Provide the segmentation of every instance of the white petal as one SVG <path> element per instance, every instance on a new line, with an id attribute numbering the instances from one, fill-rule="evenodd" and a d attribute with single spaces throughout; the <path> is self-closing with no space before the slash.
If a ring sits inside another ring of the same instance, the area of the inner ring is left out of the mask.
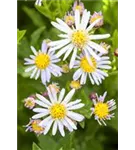
<path id="1" fill-rule="evenodd" d="M 58 100 L 58 102 L 61 102 L 63 100 L 65 93 L 65 89 L 63 88 L 60 92 Z"/>
<path id="2" fill-rule="evenodd" d="M 67 52 L 66 52 L 64 56 L 63 61 L 67 60 L 66 59 L 70 54 L 73 49 L 73 47 L 75 46 L 71 45 Z"/>
<path id="3" fill-rule="evenodd" d="M 96 84 L 99 85 L 99 83 L 96 76 L 92 73 L 92 76 Z"/>
<path id="4" fill-rule="evenodd" d="M 105 72 L 99 69 L 96 69 L 96 73 L 97 72 L 102 75 L 106 77 L 108 77 L 108 74 Z"/>
<path id="5" fill-rule="evenodd" d="M 55 119 L 52 130 L 52 135 L 55 135 L 57 131 L 57 127 L 58 125 L 56 120 Z"/>
<path id="6" fill-rule="evenodd" d="M 111 62 L 109 61 L 100 61 L 99 60 L 98 65 L 111 64 Z"/>
<path id="7" fill-rule="evenodd" d="M 34 100 L 36 101 L 34 102 L 40 106 L 47 108 L 49 108 L 49 106 L 43 102 L 38 100 Z"/>
<path id="8" fill-rule="evenodd" d="M 67 52 L 68 50 L 72 45 L 73 44 L 70 44 L 66 46 L 60 50 L 58 52 L 56 55 L 58 58 L 63 54 Z"/>
<path id="9" fill-rule="evenodd" d="M 96 42 L 89 41 L 88 44 L 88 45 L 94 49 L 95 49 L 100 52 L 102 53 L 106 53 L 106 51 L 103 47 L 98 44 L 94 43 Z"/>
<path id="10" fill-rule="evenodd" d="M 102 81 L 99 74 L 95 72 L 92 74 L 97 78 L 101 85 Z"/>
<path id="11" fill-rule="evenodd" d="M 52 91 L 51 93 L 52 88 L 51 91 L 49 87 L 47 87 L 48 95 L 52 103 L 56 102 L 57 100 L 56 98 L 55 100 L 55 96 L 54 98 Z M 55 93 L 56 95 L 56 92 Z"/>
<path id="12" fill-rule="evenodd" d="M 63 43 L 66 43 L 68 41 L 69 42 L 71 40 L 67 39 L 61 39 L 63 40 L 53 41 L 49 42 L 48 45 L 51 46 L 57 46 Z"/>
<path id="13" fill-rule="evenodd" d="M 89 72 L 89 77 L 92 84 L 93 86 L 94 84 L 94 80 L 92 78 L 90 73 Z"/>
<path id="14" fill-rule="evenodd" d="M 42 108 L 35 108 L 34 107 L 33 112 L 41 113 L 45 113 L 47 116 L 49 114 L 49 110 Z"/>
<path id="15" fill-rule="evenodd" d="M 63 119 L 62 122 L 65 127 L 71 132 L 73 131 L 73 129 L 65 119 Z"/>
<path id="16" fill-rule="evenodd" d="M 34 55 L 30 55 L 30 58 L 35 59 L 35 56 Z"/>
<path id="17" fill-rule="evenodd" d="M 26 69 L 25 72 L 29 72 L 34 69 L 36 68 L 35 64 L 34 66 L 32 66 Z"/>
<path id="18" fill-rule="evenodd" d="M 84 71 L 81 77 L 80 84 L 85 84 L 84 78 L 85 80 L 84 76 L 85 78 L 85 73 Z"/>
<path id="19" fill-rule="evenodd" d="M 60 132 L 63 137 L 65 136 L 64 128 L 62 123 L 60 123 L 62 122 L 58 120 L 58 127 Z"/>
<path id="20" fill-rule="evenodd" d="M 50 106 L 52 105 L 46 98 L 39 94 L 36 94 L 37 98 L 38 98 L 46 104 Z"/>
<path id="21" fill-rule="evenodd" d="M 86 47 L 88 51 L 96 60 L 100 60 L 100 57 L 96 54 L 97 53 L 92 50 L 94 49 L 92 49 L 88 46 Z M 91 65 L 91 64 L 90 63 L 90 65 Z"/>
<path id="22" fill-rule="evenodd" d="M 47 67 L 45 71 L 46 77 L 47 82 L 50 82 L 51 74 L 48 68 Z"/>
<path id="23" fill-rule="evenodd" d="M 66 34 L 59 34 L 58 36 L 62 38 L 67 38 L 70 37 Z"/>
<path id="24" fill-rule="evenodd" d="M 79 69 L 74 73 L 73 78 L 74 80 L 78 80 L 82 73 L 83 73 L 81 68 Z"/>
<path id="25" fill-rule="evenodd" d="M 47 83 L 46 82 L 46 79 L 45 70 L 42 70 L 41 73 L 41 79 L 43 84 Z"/>
<path id="26" fill-rule="evenodd" d="M 37 53 L 36 49 L 32 46 L 30 47 L 32 51 L 34 54 L 35 55 L 37 55 Z"/>
<path id="27" fill-rule="evenodd" d="M 72 56 L 70 62 L 69 67 L 70 69 L 73 68 L 73 64 L 74 65 L 77 54 L 77 48 L 74 48 Z"/>
<path id="28" fill-rule="evenodd" d="M 47 117 L 38 124 L 41 126 L 46 126 L 50 120 L 53 120 L 51 116 L 49 116 Z"/>
<path id="29" fill-rule="evenodd" d="M 103 100 L 104 100 L 107 94 L 107 91 L 105 91 L 103 95 Z"/>
<path id="30" fill-rule="evenodd" d="M 75 10 L 75 23 L 76 29 L 79 29 L 80 23 L 80 14 L 79 10 Z"/>
<path id="31" fill-rule="evenodd" d="M 52 25 L 59 30 L 65 33 L 68 33 L 70 31 L 66 29 L 67 28 L 55 22 L 51 22 Z"/>
<path id="32" fill-rule="evenodd" d="M 68 31 L 68 33 L 72 32 L 71 28 L 63 21 L 61 19 L 57 18 L 56 17 L 56 21 Z"/>
<path id="33" fill-rule="evenodd" d="M 43 40 L 41 48 L 42 52 L 46 53 L 47 51 L 47 47 L 48 47 L 46 42 L 44 41 Z"/>
<path id="34" fill-rule="evenodd" d="M 98 68 L 105 69 L 111 69 L 113 67 L 106 65 L 98 65 Z"/>
<path id="35" fill-rule="evenodd" d="M 68 111 L 67 114 L 67 116 L 74 120 L 79 122 L 83 120 L 84 118 L 84 116 L 80 114 L 70 111 Z"/>
<path id="36" fill-rule="evenodd" d="M 32 119 L 38 119 L 43 117 L 47 115 L 46 111 L 45 113 L 40 113 L 33 116 L 32 115 Z"/>
<path id="37" fill-rule="evenodd" d="M 75 92 L 75 89 L 72 89 L 66 96 L 63 101 L 62 103 L 63 103 L 67 104 L 71 99 Z"/>
<path id="38" fill-rule="evenodd" d="M 81 23 L 81 29 L 85 30 L 88 24 L 90 16 L 90 12 L 89 11 L 87 12 L 86 8 L 83 12 Z"/>
<path id="39" fill-rule="evenodd" d="M 44 131 L 44 135 L 46 135 L 50 129 L 52 124 L 54 120 L 52 119 L 49 121 L 48 122 L 47 126 L 46 126 Z"/>
<path id="40" fill-rule="evenodd" d="M 37 68 L 35 68 L 32 73 L 30 77 L 31 78 L 33 78 L 37 71 Z"/>
<path id="41" fill-rule="evenodd" d="M 92 40 L 96 40 L 109 38 L 110 36 L 110 34 L 101 34 L 97 35 L 91 35 L 88 37 Z"/>
<path id="42" fill-rule="evenodd" d="M 35 81 L 36 80 L 39 78 L 40 73 L 40 69 L 39 68 L 35 77 Z"/>
<path id="43" fill-rule="evenodd" d="M 80 103 L 81 101 L 81 99 L 77 99 L 77 100 L 70 102 L 65 106 L 69 107 L 74 106 L 76 104 Z"/>
<path id="44" fill-rule="evenodd" d="M 67 117 L 65 117 L 65 119 L 69 124 L 72 128 L 76 130 L 77 128 L 75 124 L 74 124 L 72 120 Z"/>
<path id="45" fill-rule="evenodd" d="M 100 18 L 96 20 L 91 24 L 89 26 L 86 30 L 88 33 L 99 21 L 103 18 Z"/>
<path id="46" fill-rule="evenodd" d="M 83 103 L 78 103 L 80 104 L 77 104 L 73 106 L 67 108 L 67 110 L 74 110 L 79 109 L 85 106 L 84 105 Z"/>
<path id="47" fill-rule="evenodd" d="M 23 59 L 28 63 L 32 63 L 30 64 L 35 63 L 35 61 L 31 59 L 27 58 Z"/>

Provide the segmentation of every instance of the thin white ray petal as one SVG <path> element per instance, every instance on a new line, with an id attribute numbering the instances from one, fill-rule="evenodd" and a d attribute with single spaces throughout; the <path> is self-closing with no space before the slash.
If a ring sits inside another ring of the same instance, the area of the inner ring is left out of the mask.
<path id="1" fill-rule="evenodd" d="M 88 33 L 99 21 L 103 18 L 100 18 L 96 20 L 91 24 L 90 24 L 86 30 Z"/>
<path id="2" fill-rule="evenodd" d="M 50 82 L 51 76 L 51 74 L 48 68 L 47 67 L 45 71 L 46 77 L 47 82 Z"/>
<path id="3" fill-rule="evenodd" d="M 105 69 L 111 69 L 113 67 L 106 65 L 98 65 L 98 68 Z"/>
<path id="4" fill-rule="evenodd" d="M 42 70 L 41 73 L 41 80 L 44 85 L 46 83 L 46 79 L 45 70 Z"/>
<path id="5" fill-rule="evenodd" d="M 68 51 L 68 49 L 73 45 L 71 44 L 70 44 L 66 46 L 60 50 L 58 52 L 56 55 L 58 59 L 61 55 L 62 55 Z"/>
<path id="6" fill-rule="evenodd" d="M 96 35 L 91 35 L 88 37 L 92 40 L 96 40 L 105 39 L 110 37 L 110 34 L 100 34 Z"/>
<path id="7" fill-rule="evenodd" d="M 91 56 L 89 52 L 88 54 L 89 50 L 88 51 L 87 46 L 85 50 L 84 48 L 85 55 L 89 64 L 89 65 L 93 66 L 93 64 L 91 60 Z"/>
<path id="8" fill-rule="evenodd" d="M 77 100 L 70 102 L 66 105 L 68 107 L 66 108 L 71 107 L 81 102 L 81 99 L 77 99 Z"/>
<path id="9" fill-rule="evenodd" d="M 92 84 L 93 86 L 94 84 L 94 80 L 92 78 L 90 73 L 89 72 L 89 77 Z"/>
<path id="10" fill-rule="evenodd" d="M 32 66 L 26 69 L 25 72 L 29 72 L 34 69 L 36 68 L 35 64 L 34 66 Z"/>
<path id="11" fill-rule="evenodd" d="M 47 126 L 46 126 L 44 131 L 44 135 L 46 135 L 50 129 L 54 120 L 52 119 L 49 121 L 48 122 Z"/>
<path id="12" fill-rule="evenodd" d="M 80 25 L 80 14 L 79 10 L 75 10 L 75 24 L 77 31 L 79 29 Z"/>
<path id="13" fill-rule="evenodd" d="M 80 84 L 84 84 L 84 79 L 85 73 L 84 71 L 81 77 Z"/>
<path id="14" fill-rule="evenodd" d="M 38 98 L 46 104 L 50 106 L 53 105 L 49 102 L 50 101 L 46 99 L 46 98 L 39 94 L 36 94 L 37 98 Z"/>
<path id="15" fill-rule="evenodd" d="M 84 107 L 85 104 L 81 103 L 77 104 L 67 108 L 67 110 L 74 110 L 79 109 L 83 107 Z"/>
<path id="16" fill-rule="evenodd" d="M 67 60 L 66 59 L 70 54 L 73 49 L 73 47 L 75 46 L 71 45 L 67 52 L 66 52 L 64 56 L 63 61 Z"/>
<path id="17" fill-rule="evenodd" d="M 96 76 L 92 73 L 92 76 L 96 84 L 99 85 L 99 83 Z"/>
<path id="18" fill-rule="evenodd" d="M 65 135 L 64 128 L 62 123 L 59 119 L 58 121 L 58 126 L 60 133 L 64 138 Z"/>
<path id="19" fill-rule="evenodd" d="M 63 88 L 60 92 L 58 100 L 58 102 L 61 102 L 63 100 L 65 93 L 65 89 Z"/>
<path id="20" fill-rule="evenodd" d="M 73 68 L 77 54 L 77 48 L 74 48 L 72 56 L 70 62 L 69 67 L 70 69 Z"/>
<path id="21" fill-rule="evenodd" d="M 82 16 L 81 25 L 81 29 L 85 30 L 88 24 L 90 16 L 90 12 L 88 10 L 88 13 L 86 9 L 85 9 Z"/>
<path id="22" fill-rule="evenodd" d="M 98 65 L 111 64 L 111 62 L 109 61 L 100 61 L 99 60 Z"/>
<path id="23" fill-rule="evenodd" d="M 48 109 L 40 108 L 34 108 L 33 111 L 34 112 L 40 113 L 44 113 L 49 114 L 49 110 Z"/>
<path id="24" fill-rule="evenodd" d="M 47 51 L 47 47 L 48 49 L 47 43 L 44 41 L 43 40 L 41 48 L 42 52 L 46 53 Z"/>
<path id="25" fill-rule="evenodd" d="M 80 68 L 74 73 L 73 78 L 74 80 L 78 80 L 82 73 L 83 73 L 81 68 Z"/>
<path id="26" fill-rule="evenodd" d="M 75 131 L 77 128 L 73 121 L 67 117 L 65 117 L 65 120 L 70 124 L 68 125 L 72 125 L 71 126 Z"/>
<path id="27" fill-rule="evenodd" d="M 69 41 L 69 39 L 61 39 L 63 40 L 52 41 L 48 43 L 48 45 L 54 47 L 52 46 L 56 46 L 66 42 L 67 41 Z"/>
<path id="28" fill-rule="evenodd" d="M 96 43 L 91 41 L 90 42 L 89 40 L 88 45 L 94 49 L 95 49 L 100 52 L 102 53 L 106 53 L 106 51 L 103 47 Z"/>
<path id="29" fill-rule="evenodd" d="M 67 116 L 71 118 L 71 119 L 79 122 L 83 120 L 84 118 L 84 116 L 80 114 L 70 111 L 68 111 L 67 114 Z"/>
<path id="30" fill-rule="evenodd" d="M 58 125 L 56 120 L 55 119 L 52 130 L 52 135 L 55 135 L 56 134 Z"/>
<path id="31" fill-rule="evenodd" d="M 35 100 L 35 103 L 42 107 L 49 108 L 49 106 L 43 102 L 38 100 Z"/>
<path id="32" fill-rule="evenodd" d="M 73 96 L 75 92 L 75 89 L 72 89 L 66 96 L 62 102 L 62 103 L 66 103 L 66 104 L 70 101 Z"/>
<path id="33" fill-rule="evenodd" d="M 51 119 L 52 121 L 52 117 L 50 116 L 47 117 L 38 124 L 41 126 L 46 126 Z"/>
<path id="34" fill-rule="evenodd" d="M 66 34 L 59 34 L 58 36 L 62 38 L 68 38 L 70 37 Z"/>
<path id="35" fill-rule="evenodd" d="M 36 80 L 39 78 L 40 74 L 40 70 L 39 68 L 35 77 L 35 81 Z"/>
<path id="36" fill-rule="evenodd" d="M 56 101 L 56 99 L 54 99 L 53 95 L 49 87 L 47 87 L 48 95 L 52 103 L 55 103 Z"/>
<path id="37" fill-rule="evenodd" d="M 32 115 L 32 119 L 38 119 L 43 117 L 47 115 L 49 113 L 44 112 L 46 113 L 40 113 L 33 116 Z"/>
<path id="38" fill-rule="evenodd" d="M 33 78 L 37 71 L 37 68 L 35 68 L 32 73 L 30 77 L 31 78 Z"/>
<path id="39" fill-rule="evenodd" d="M 37 53 L 36 49 L 32 46 L 30 47 L 32 51 L 34 54 L 35 55 L 37 55 Z"/>
<path id="40" fill-rule="evenodd" d="M 99 69 L 96 69 L 97 72 L 106 77 L 108 77 L 108 74 L 105 72 Z"/>
<path id="41" fill-rule="evenodd" d="M 63 119 L 62 122 L 65 127 L 71 132 L 73 131 L 73 129 L 65 119 Z"/>

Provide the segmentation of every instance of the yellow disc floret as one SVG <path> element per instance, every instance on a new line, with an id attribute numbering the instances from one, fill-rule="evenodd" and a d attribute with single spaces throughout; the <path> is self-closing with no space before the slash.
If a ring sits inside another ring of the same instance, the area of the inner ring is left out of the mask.
<path id="1" fill-rule="evenodd" d="M 35 61 L 35 63 L 37 67 L 37 68 L 42 69 L 44 69 L 48 67 L 50 63 L 50 56 L 46 54 L 42 53 L 40 53 L 36 56 Z"/>
<path id="2" fill-rule="evenodd" d="M 52 118 L 57 119 L 63 119 L 65 117 L 66 113 L 66 109 L 64 105 L 62 104 L 57 103 L 53 105 L 53 107 L 52 105 L 50 109 L 50 113 L 52 117 Z"/>
<path id="3" fill-rule="evenodd" d="M 81 87 L 80 82 L 78 81 L 71 81 L 70 86 L 71 88 L 80 89 Z"/>
<path id="4" fill-rule="evenodd" d="M 39 123 L 42 121 L 38 120 L 34 120 L 31 125 L 33 131 L 36 132 L 41 132 L 45 129 L 43 127 L 39 126 Z"/>
<path id="5" fill-rule="evenodd" d="M 86 57 L 83 57 L 80 62 L 80 66 L 84 72 L 90 73 L 95 71 L 97 66 L 97 64 L 95 58 L 91 57 L 90 59 L 91 59 L 93 65 L 90 65 Z"/>
<path id="6" fill-rule="evenodd" d="M 95 107 L 95 112 L 94 110 L 95 115 L 99 117 L 101 119 L 105 118 L 109 113 L 109 109 L 107 103 L 104 103 L 100 102 L 96 104 Z"/>

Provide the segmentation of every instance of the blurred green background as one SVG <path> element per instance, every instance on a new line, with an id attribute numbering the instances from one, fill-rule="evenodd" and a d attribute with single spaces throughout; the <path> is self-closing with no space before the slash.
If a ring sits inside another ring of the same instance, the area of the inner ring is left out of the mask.
<path id="1" fill-rule="evenodd" d="M 111 46 L 109 53 L 110 58 L 112 62 L 112 68 L 109 72 L 109 77 L 104 80 L 102 85 L 98 86 L 92 86 L 88 80 L 86 85 L 75 93 L 74 99 L 77 97 L 81 98 L 86 105 L 86 107 L 80 111 L 87 119 L 82 123 L 78 126 L 78 130 L 74 133 L 66 133 L 66 137 L 61 137 L 58 133 L 54 138 L 49 134 L 46 136 L 41 136 L 37 137 L 34 133 L 25 132 L 23 125 L 25 125 L 29 122 L 29 118 L 33 115 L 31 111 L 24 107 L 23 100 L 25 98 L 32 94 L 39 93 L 45 91 L 45 89 L 40 80 L 35 81 L 34 79 L 30 79 L 28 73 L 27 74 L 24 72 L 25 68 L 24 64 L 24 58 L 29 56 L 31 54 L 30 45 L 32 45 L 39 49 L 43 39 L 49 38 L 52 40 L 58 39 L 57 35 L 59 31 L 53 28 L 49 21 L 55 20 L 56 17 L 63 17 L 67 11 L 71 9 L 71 5 L 73 4 L 74 0 L 49 0 L 44 2 L 45 6 L 39 7 L 34 6 L 35 1 L 18 1 L 17 15 L 18 27 L 18 70 L 18 109 L 17 107 L 18 115 L 18 150 L 41 150 L 61 150 L 118 150 L 118 140 L 117 142 L 118 130 L 117 126 L 118 124 L 118 114 L 116 109 L 115 112 L 115 118 L 110 121 L 107 121 L 107 127 L 99 126 L 99 124 L 95 121 L 93 117 L 90 118 L 90 113 L 89 109 L 92 104 L 88 97 L 91 92 L 96 92 L 99 94 L 103 94 L 106 90 L 108 93 L 106 100 L 114 98 L 118 103 L 118 82 L 117 84 L 118 76 L 118 58 L 114 54 L 115 49 L 118 47 L 118 2 L 114 0 L 85 0 L 83 1 L 86 8 L 91 11 L 91 15 L 95 11 L 102 11 L 104 18 L 104 25 L 95 32 L 100 33 L 110 33 L 112 37 L 104 41 L 110 44 Z M 68 74 L 64 74 L 62 78 L 52 78 L 52 81 L 60 83 L 60 87 L 65 87 L 68 91 L 70 90 L 69 86 L 70 80 L 71 82 L 74 70 Z"/>

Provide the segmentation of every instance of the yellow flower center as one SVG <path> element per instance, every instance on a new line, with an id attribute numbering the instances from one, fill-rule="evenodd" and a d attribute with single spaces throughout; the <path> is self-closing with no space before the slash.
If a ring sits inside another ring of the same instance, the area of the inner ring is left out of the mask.
<path id="1" fill-rule="evenodd" d="M 73 31 L 72 38 L 72 43 L 76 46 L 81 49 L 82 48 L 83 48 L 88 41 L 88 34 L 82 30 L 78 30 L 74 32 Z"/>
<path id="2" fill-rule="evenodd" d="M 81 11 L 82 10 L 82 6 L 78 5 L 74 8 L 77 10 Z"/>
<path id="3" fill-rule="evenodd" d="M 40 132 L 44 130 L 43 127 L 39 126 L 40 121 L 39 120 L 35 120 L 33 121 L 31 126 L 32 126 L 33 131 L 38 132 Z"/>
<path id="4" fill-rule="evenodd" d="M 100 15 L 95 15 L 97 16 L 91 17 L 90 23 L 92 23 L 98 19 L 104 18 Z"/>
<path id="5" fill-rule="evenodd" d="M 75 23 L 74 22 L 74 17 L 72 16 L 66 16 L 65 21 L 66 23 L 71 22 Z"/>
<path id="6" fill-rule="evenodd" d="M 78 81 L 71 81 L 70 85 L 72 89 L 73 88 L 77 89 L 81 88 L 80 82 Z"/>
<path id="7" fill-rule="evenodd" d="M 42 69 L 44 69 L 48 67 L 50 63 L 50 56 L 46 54 L 40 53 L 36 56 L 35 61 L 35 63 L 37 67 L 37 68 Z"/>
<path id="8" fill-rule="evenodd" d="M 63 119 L 65 117 L 66 113 L 66 109 L 64 105 L 63 104 L 59 104 L 57 103 L 53 105 L 53 107 L 52 105 L 50 109 L 50 113 L 52 117 L 52 118 L 57 119 Z"/>
<path id="9" fill-rule="evenodd" d="M 90 58 L 92 62 L 93 66 L 89 64 L 89 63 L 86 57 L 84 57 L 81 59 L 80 66 L 83 70 L 85 72 L 86 72 L 90 73 L 95 71 L 97 66 L 97 64 L 95 58 L 92 57 Z"/>
<path id="10" fill-rule="evenodd" d="M 109 109 L 107 103 L 104 103 L 100 102 L 96 104 L 95 107 L 95 112 L 94 110 L 95 115 L 99 117 L 101 119 L 105 118 L 109 113 Z"/>

